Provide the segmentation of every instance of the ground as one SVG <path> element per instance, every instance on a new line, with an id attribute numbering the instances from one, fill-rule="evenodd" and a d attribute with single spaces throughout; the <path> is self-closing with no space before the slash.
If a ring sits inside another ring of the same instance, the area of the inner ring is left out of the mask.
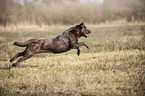
<path id="1" fill-rule="evenodd" d="M 90 46 L 90 50 L 84 47 L 81 47 L 81 52 L 80 56 L 77 56 L 77 50 L 71 50 L 68 52 L 61 54 L 47 54 L 49 53 L 35 55 L 35 56 L 21 63 L 20 63 L 19 67 L 12 68 L 11 65 L 12 65 L 9 61 L 16 53 L 24 50 L 25 49 L 13 45 L 13 42 L 18 41 L 25 41 L 34 38 L 52 38 L 62 33 L 73 25 L 61 26 L 51 26 L 39 28 L 24 28 L 6 29 L 0 30 L 0 95 L 5 96 L 22 96 L 20 95 L 29 96 L 59 96 L 69 95 L 76 96 L 91 96 L 95 95 L 100 96 L 141 96 L 145 95 L 145 26 L 145 22 L 139 22 L 137 23 L 109 24 L 85 24 L 92 32 L 88 38 L 80 38 L 79 42 L 80 41 L 84 41 Z"/>

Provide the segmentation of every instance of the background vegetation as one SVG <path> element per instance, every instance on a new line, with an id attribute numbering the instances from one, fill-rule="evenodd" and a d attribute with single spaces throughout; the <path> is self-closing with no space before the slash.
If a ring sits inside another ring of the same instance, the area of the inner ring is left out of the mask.
<path id="1" fill-rule="evenodd" d="M 87 23 L 99 23 L 103 22 L 120 21 L 145 21 L 145 0 L 103 0 L 105 1 L 101 3 L 87 2 L 78 2 L 81 0 L 0 0 L 0 24 L 6 27 L 6 26 L 11 25 L 17 25 L 21 24 L 23 25 L 30 24 L 42 26 L 45 25 L 64 24 L 74 24 L 82 22 Z"/>

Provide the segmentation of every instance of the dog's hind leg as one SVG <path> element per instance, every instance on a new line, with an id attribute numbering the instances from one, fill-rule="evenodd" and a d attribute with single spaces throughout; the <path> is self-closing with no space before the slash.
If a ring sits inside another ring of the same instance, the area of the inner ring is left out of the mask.
<path id="1" fill-rule="evenodd" d="M 27 47 L 25 51 L 23 52 L 23 56 L 15 63 L 12 64 L 13 67 L 17 66 L 19 63 L 29 58 L 38 53 L 39 53 L 40 49 L 40 48 L 39 44 L 34 44 L 32 43 L 31 45 Z M 17 56 L 15 57 L 14 55 L 14 58 L 19 57 Z M 13 58 L 12 59 L 13 61 Z"/>
<path id="2" fill-rule="evenodd" d="M 13 67 L 17 66 L 18 64 L 24 60 L 28 59 L 28 58 L 32 57 L 32 55 L 28 56 L 26 55 L 22 57 L 17 61 L 17 62 L 12 64 Z"/>
<path id="3" fill-rule="evenodd" d="M 36 53 L 31 50 L 27 49 L 22 53 L 24 53 L 22 57 L 15 63 L 12 64 L 13 67 L 17 66 L 19 63 L 31 57 Z M 12 57 L 12 59 L 13 59 L 13 58 Z"/>
<path id="4" fill-rule="evenodd" d="M 12 62 L 17 58 L 20 56 L 24 56 L 24 52 L 20 52 L 22 53 L 17 53 L 14 57 L 10 59 L 10 62 Z"/>

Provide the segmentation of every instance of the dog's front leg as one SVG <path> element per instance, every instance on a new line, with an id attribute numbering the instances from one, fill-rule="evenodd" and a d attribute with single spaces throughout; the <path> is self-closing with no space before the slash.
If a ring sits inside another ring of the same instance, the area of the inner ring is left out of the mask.
<path id="1" fill-rule="evenodd" d="M 79 56 L 80 55 L 80 51 L 79 46 L 87 46 L 85 47 L 89 48 L 87 44 L 85 42 L 81 42 L 76 44 L 72 47 L 76 49 L 77 49 L 77 55 Z"/>
<path id="2" fill-rule="evenodd" d="M 79 57 L 80 54 L 80 50 L 78 44 L 73 44 L 72 48 L 75 49 L 77 49 L 77 54 Z"/>
<path id="3" fill-rule="evenodd" d="M 77 44 L 78 48 L 80 46 L 87 46 L 85 47 L 89 49 L 89 47 L 85 42 L 81 42 Z"/>
<path id="4" fill-rule="evenodd" d="M 77 54 L 79 57 L 80 53 L 80 50 L 78 46 L 77 50 Z"/>

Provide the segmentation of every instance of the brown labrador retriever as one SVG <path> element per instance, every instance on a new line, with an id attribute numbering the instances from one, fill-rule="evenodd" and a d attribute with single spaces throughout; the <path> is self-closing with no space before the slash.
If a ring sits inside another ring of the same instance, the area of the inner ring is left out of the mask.
<path id="1" fill-rule="evenodd" d="M 26 48 L 23 52 L 17 53 L 14 57 L 10 59 L 10 62 L 13 62 L 17 57 L 21 57 L 20 58 L 15 64 L 14 62 L 12 66 L 16 66 L 21 62 L 24 60 L 25 60 L 31 57 L 35 54 L 42 53 L 60 53 L 68 51 L 71 49 L 77 49 L 77 54 L 79 57 L 80 51 L 79 46 L 87 46 L 85 47 L 89 48 L 87 44 L 84 42 L 78 42 L 78 38 L 82 36 L 87 37 L 89 36 L 87 35 L 91 33 L 91 31 L 87 29 L 85 25 L 82 23 L 80 24 L 70 28 L 64 32 L 60 35 L 52 39 L 32 39 L 25 42 L 14 42 L 14 45 L 16 45 L 20 47 L 26 47 Z"/>

